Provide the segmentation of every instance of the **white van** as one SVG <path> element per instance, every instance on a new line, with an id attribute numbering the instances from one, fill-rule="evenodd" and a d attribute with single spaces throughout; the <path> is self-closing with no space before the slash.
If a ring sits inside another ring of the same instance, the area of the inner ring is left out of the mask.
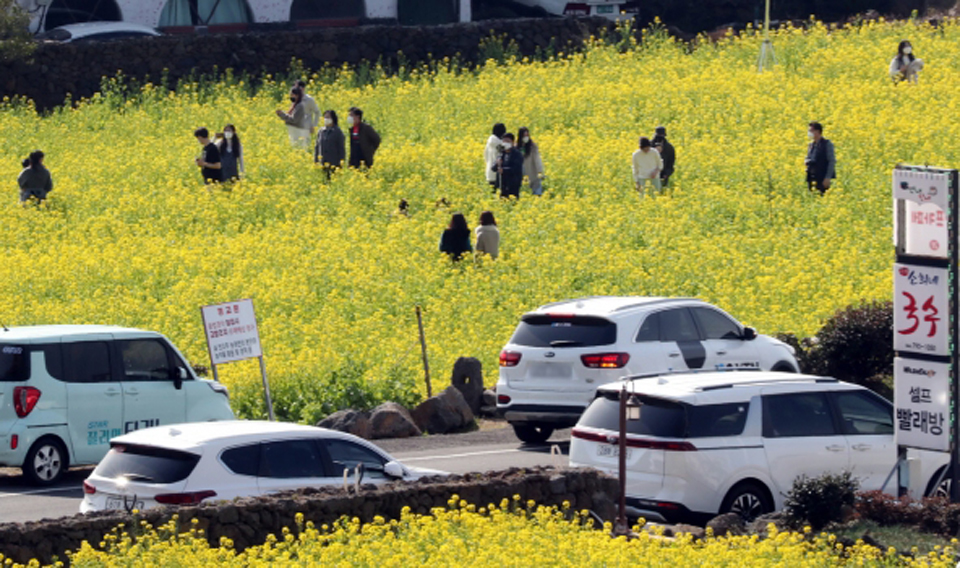
<path id="1" fill-rule="evenodd" d="M 165 424 L 234 419 L 226 388 L 217 382 L 197 378 L 181 353 L 162 334 L 136 329 L 90 325 L 16 327 L 0 329 L 0 466 L 20 467 L 31 482 L 42 485 L 53 484 L 72 465 L 97 464 L 108 450 L 110 438 L 143 428 Z"/>

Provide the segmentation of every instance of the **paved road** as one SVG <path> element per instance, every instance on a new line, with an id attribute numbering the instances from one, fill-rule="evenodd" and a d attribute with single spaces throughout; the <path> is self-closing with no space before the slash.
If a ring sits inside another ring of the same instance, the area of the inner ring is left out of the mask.
<path id="1" fill-rule="evenodd" d="M 569 442 L 569 430 L 556 432 L 547 445 L 528 446 L 518 442 L 510 428 L 497 428 L 467 434 L 423 437 L 411 439 L 381 440 L 376 443 L 400 461 L 409 465 L 458 473 L 506 469 L 510 467 L 527 467 L 565 463 Z M 27 484 L 16 469 L 0 469 L 0 523 L 32 521 L 76 514 L 82 497 L 81 483 L 89 474 L 92 468 L 79 468 L 69 471 L 63 481 L 54 487 L 38 489 Z M 564 456 L 551 456 L 551 446 L 556 446 Z"/>

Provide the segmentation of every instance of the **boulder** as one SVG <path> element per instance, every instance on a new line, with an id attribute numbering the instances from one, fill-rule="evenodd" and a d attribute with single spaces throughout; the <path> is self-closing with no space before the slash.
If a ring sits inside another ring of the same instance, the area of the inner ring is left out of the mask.
<path id="1" fill-rule="evenodd" d="M 372 431 L 371 422 L 366 413 L 350 409 L 336 412 L 317 423 L 316 426 L 348 433 L 367 439 L 371 439 Z"/>
<path id="2" fill-rule="evenodd" d="M 438 395 L 430 398 L 422 403 L 411 413 L 416 424 L 421 430 L 434 434 L 444 434 L 463 429 L 473 424 L 474 415 L 461 394 L 457 389 L 452 386 L 446 389 Z"/>
<path id="3" fill-rule="evenodd" d="M 674 528 L 674 535 L 678 536 L 681 534 L 690 534 L 694 540 L 700 540 L 704 538 L 706 534 L 705 528 L 687 524 L 677 524 Z"/>
<path id="4" fill-rule="evenodd" d="M 416 425 L 408 410 L 396 402 L 385 402 L 373 410 L 370 417 L 371 429 L 371 437 L 375 439 L 390 438 L 401 438 L 421 435 L 421 431 Z"/>
<path id="5" fill-rule="evenodd" d="M 469 403 L 462 394 L 460 390 L 453 386 L 450 386 L 438 395 L 441 399 L 453 409 L 461 419 L 461 426 L 465 427 L 470 425 L 474 422 L 475 416 Z"/>
<path id="6" fill-rule="evenodd" d="M 729 512 L 715 517 L 706 524 L 706 528 L 712 529 L 714 537 L 720 537 L 728 535 L 742 535 L 746 533 L 746 526 L 741 516 L 737 513 Z"/>
<path id="7" fill-rule="evenodd" d="M 497 396 L 495 391 L 488 389 L 483 392 L 481 409 L 479 415 L 484 416 L 494 417 L 497 415 L 496 396 Z"/>
<path id="8" fill-rule="evenodd" d="M 462 393 L 465 400 L 474 414 L 478 414 L 483 403 L 483 395 L 484 391 L 481 362 L 477 359 L 472 357 L 459 357 L 455 363 L 453 369 L 451 379 L 451 384 Z"/>
<path id="9" fill-rule="evenodd" d="M 757 534 L 764 538 L 767 537 L 768 527 L 771 523 L 776 527 L 778 531 L 783 531 L 789 529 L 785 514 L 781 511 L 764 514 L 759 516 L 750 523 L 748 529 L 749 534 Z"/>

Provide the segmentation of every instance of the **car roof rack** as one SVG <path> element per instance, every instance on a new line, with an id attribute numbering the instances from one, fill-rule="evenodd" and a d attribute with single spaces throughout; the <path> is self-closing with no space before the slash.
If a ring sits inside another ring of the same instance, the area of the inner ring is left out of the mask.
<path id="1" fill-rule="evenodd" d="M 657 372 L 652 372 L 626 376 L 619 379 L 619 381 L 630 381 L 682 374 L 693 374 L 716 373 L 722 372 L 745 371 L 759 372 L 763 370 L 757 367 L 745 367 L 741 368 L 731 367 L 724 367 L 720 368 L 685 370 L 672 370 Z"/>
<path id="2" fill-rule="evenodd" d="M 839 383 L 838 379 L 826 377 L 798 377 L 794 379 L 788 379 L 773 381 L 769 379 L 760 379 L 753 381 L 747 381 L 736 383 L 729 383 L 705 386 L 698 389 L 700 391 L 710 391 L 736 387 L 737 386 L 753 386 L 767 384 L 798 383 Z"/>
<path id="3" fill-rule="evenodd" d="M 671 297 L 669 298 L 664 298 L 641 303 L 630 304 L 619 307 L 613 310 L 613 312 L 619 312 L 644 307 L 656 306 L 658 305 L 681 301 L 693 301 L 704 302 L 696 298 L 686 297 Z"/>

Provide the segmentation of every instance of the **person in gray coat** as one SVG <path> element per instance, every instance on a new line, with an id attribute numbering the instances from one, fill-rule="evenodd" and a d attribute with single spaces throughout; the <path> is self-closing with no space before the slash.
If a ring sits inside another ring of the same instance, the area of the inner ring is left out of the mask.
<path id="1" fill-rule="evenodd" d="M 20 190 L 20 203 L 24 204 L 32 197 L 36 198 L 38 202 L 42 202 L 53 188 L 52 176 L 43 164 L 44 154 L 41 150 L 36 150 L 30 154 L 28 159 L 23 162 L 25 169 L 18 175 L 18 183 Z"/>
<path id="2" fill-rule="evenodd" d="M 318 134 L 315 146 L 315 163 L 322 163 L 328 179 L 334 169 L 342 167 L 346 157 L 344 135 L 338 124 L 337 112 L 329 110 L 324 113 L 324 126 Z"/>

